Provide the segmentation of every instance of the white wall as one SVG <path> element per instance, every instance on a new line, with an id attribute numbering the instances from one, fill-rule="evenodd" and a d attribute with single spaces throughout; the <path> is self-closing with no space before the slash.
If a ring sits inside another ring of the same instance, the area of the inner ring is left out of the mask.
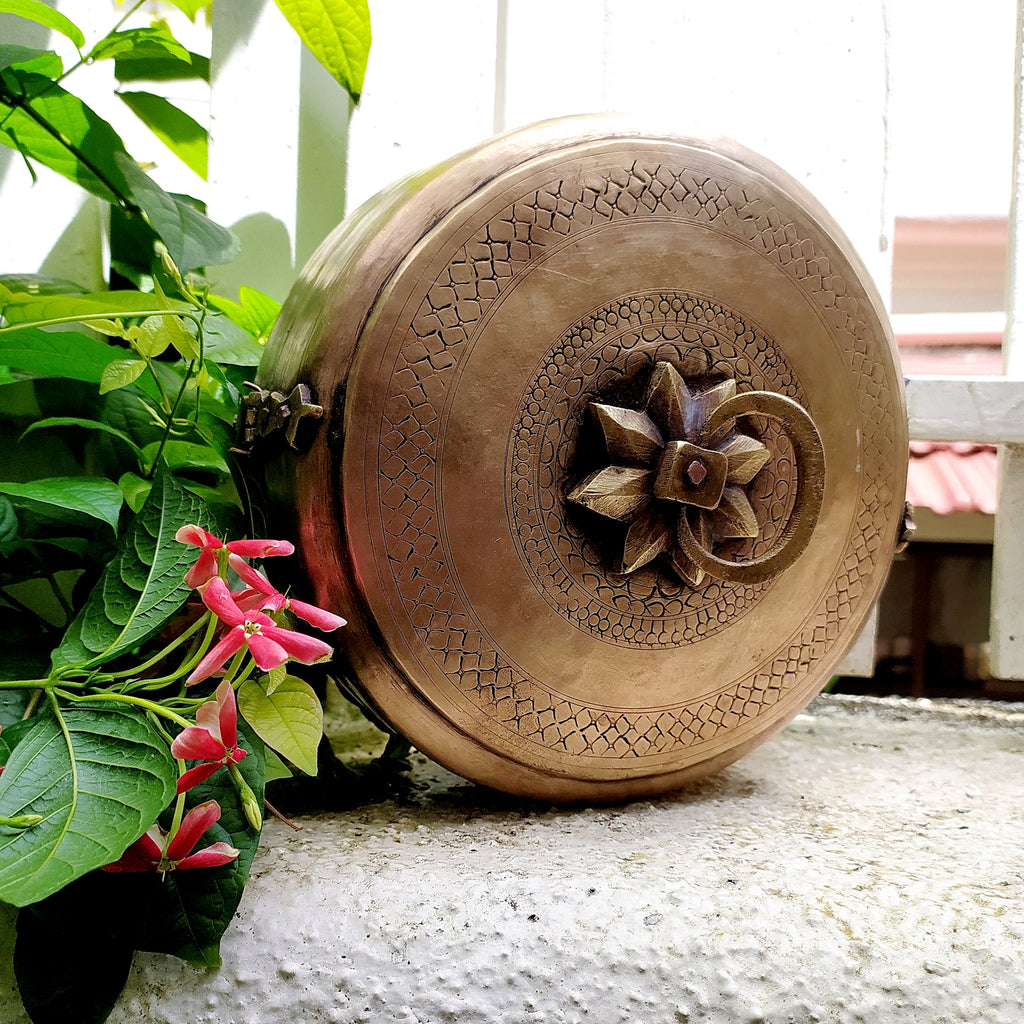
<path id="1" fill-rule="evenodd" d="M 1014 127 L 1013 83 L 1016 0 L 972 0 L 968 5 L 931 0 L 887 0 L 893 85 L 887 110 L 890 129 L 889 192 L 893 213 L 907 217 L 1006 216 L 1008 211 Z"/>
<path id="2" fill-rule="evenodd" d="M 248 246 L 240 265 L 217 273 L 226 292 L 246 281 L 282 297 L 306 257 L 343 214 L 396 178 L 451 155 L 502 129 L 568 113 L 626 109 L 674 130 L 730 135 L 779 163 L 819 197 L 843 226 L 888 296 L 892 215 L 1003 215 L 1008 205 L 1012 115 L 1014 0 L 974 0 L 969 8 L 924 0 L 865 0 L 850 4 L 823 4 L 815 0 L 721 0 L 713 5 L 657 0 L 371 0 L 374 41 L 362 104 L 351 115 L 343 93 L 309 61 L 270 0 L 215 0 L 214 91 L 211 131 L 210 213 L 235 227 Z M 82 238 L 94 238 L 100 210 L 44 168 L 34 187 L 15 153 L 0 151 L 0 272 L 45 268 L 91 283 L 100 267 Z M 161 183 L 203 197 L 204 186 L 140 129 L 127 140 L 140 159 L 156 160 Z M 110 73 L 92 67 L 71 82 L 120 127 L 133 117 L 110 93 Z M 93 38 L 116 20 L 113 0 L 58 0 Z M 202 47 L 200 32 L 179 18 L 175 29 L 193 33 L 192 48 Z M 9 38 L 10 19 L 0 15 L 0 38 Z M 77 216 L 75 237 L 60 238 Z M 183 96 L 194 115 L 196 97 Z"/>

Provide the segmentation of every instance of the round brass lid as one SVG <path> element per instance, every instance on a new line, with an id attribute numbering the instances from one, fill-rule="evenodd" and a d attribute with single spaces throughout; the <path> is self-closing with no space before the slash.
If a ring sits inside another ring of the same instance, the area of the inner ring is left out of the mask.
<path id="1" fill-rule="evenodd" d="M 315 599 L 351 620 L 341 644 L 362 689 L 379 712 L 428 755 L 462 775 L 511 792 L 549 799 L 612 799 L 662 791 L 728 763 L 782 727 L 819 691 L 859 632 L 886 578 L 904 505 L 908 440 L 901 374 L 882 302 L 846 238 L 817 202 L 778 168 L 734 143 L 638 133 L 616 120 L 573 119 L 512 132 L 378 195 L 339 227 L 305 269 L 270 340 L 258 383 L 286 395 L 302 383 L 325 413 L 268 456 L 268 480 L 281 516 L 295 533 Z"/>

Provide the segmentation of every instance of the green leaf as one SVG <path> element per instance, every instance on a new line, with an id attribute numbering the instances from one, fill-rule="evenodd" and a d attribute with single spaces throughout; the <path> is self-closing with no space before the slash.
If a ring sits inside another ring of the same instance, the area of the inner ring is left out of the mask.
<path id="1" fill-rule="evenodd" d="M 237 513 L 240 508 L 240 502 L 236 494 L 228 487 L 215 488 L 194 482 L 186 478 L 182 478 L 182 482 L 187 489 L 205 502 L 211 509 L 226 512 Z"/>
<path id="2" fill-rule="evenodd" d="M 254 338 L 262 342 L 268 337 L 281 310 L 281 304 L 269 296 L 253 288 L 242 285 L 239 292 L 240 301 L 236 303 L 224 297 L 213 295 L 209 296 L 209 303 L 226 315 L 230 321 L 243 329 Z"/>
<path id="3" fill-rule="evenodd" d="M 199 348 L 197 340 L 186 328 L 180 317 L 158 315 L 149 317 L 139 325 L 128 329 L 125 334 L 139 353 L 152 359 L 164 352 L 169 345 L 187 360 L 199 359 Z"/>
<path id="4" fill-rule="evenodd" d="M 0 13 L 10 13 L 33 21 L 56 31 L 70 39 L 79 51 L 85 44 L 85 38 L 81 30 L 64 15 L 39 0 L 0 0 Z"/>
<path id="5" fill-rule="evenodd" d="M 93 61 L 107 59 L 129 60 L 164 59 L 168 56 L 180 61 L 186 62 L 190 60 L 189 51 L 177 41 L 169 31 L 160 27 L 146 27 L 129 29 L 110 33 L 98 42 L 88 54 L 88 59 Z"/>
<path id="6" fill-rule="evenodd" d="M 237 908 L 259 840 L 259 832 L 251 828 L 246 820 L 236 788 L 228 771 L 223 769 L 187 793 L 189 807 L 213 798 L 222 809 L 221 819 L 205 834 L 202 845 L 224 840 L 241 852 L 235 862 L 216 868 L 168 873 L 162 885 L 150 876 L 145 894 L 135 905 L 143 926 L 136 938 L 137 948 L 144 951 L 168 953 L 180 957 L 197 966 L 213 967 L 220 964 L 219 943 Z M 261 741 L 240 720 L 239 725 L 239 744 L 248 754 L 237 767 L 262 806 L 264 787 L 264 750 Z"/>
<path id="7" fill-rule="evenodd" d="M 138 165 L 126 151 L 123 142 L 109 124 L 78 99 L 44 76 L 10 68 L 0 73 L 0 104 L 10 107 L 10 113 L 0 121 L 0 142 L 42 163 L 110 203 L 126 203 L 139 210 L 165 244 L 183 274 L 198 267 L 228 262 L 238 252 L 238 240 L 225 228 L 216 224 L 182 198 L 166 193 Z"/>
<path id="8" fill-rule="evenodd" d="M 178 527 L 191 523 L 209 528 L 214 525 L 203 503 L 166 472 L 160 472 L 140 512 L 120 539 L 117 554 L 94 588 L 80 614 L 75 618 L 52 657 L 55 671 L 76 667 L 93 667 L 134 648 L 155 634 L 191 593 L 183 578 L 196 557 L 193 549 L 173 539 Z"/>
<path id="9" fill-rule="evenodd" d="M 237 699 L 240 712 L 265 743 L 305 773 L 315 776 L 317 772 L 317 750 L 323 731 L 323 711 L 313 688 L 299 678 L 287 675 L 268 696 L 260 684 L 251 679 L 242 684 L 237 693 Z"/>
<path id="10" fill-rule="evenodd" d="M 192 20 L 199 11 L 211 5 L 212 0 L 170 0 L 170 2 Z"/>
<path id="11" fill-rule="evenodd" d="M 280 10 L 316 58 L 358 104 L 362 89 L 371 41 L 370 13 L 367 0 L 275 0 Z"/>
<path id="12" fill-rule="evenodd" d="M 125 339 L 127 330 L 122 320 L 100 319 L 89 319 L 88 324 L 89 328 L 108 337 L 114 337 L 120 339 Z"/>
<path id="13" fill-rule="evenodd" d="M 223 315 L 208 317 L 204 325 L 205 353 L 208 360 L 212 360 L 217 363 L 238 366 L 254 367 L 258 365 L 264 351 L 264 346 L 251 334 Z"/>
<path id="14" fill-rule="evenodd" d="M 130 327 L 124 331 L 123 336 L 132 343 L 136 351 L 141 355 L 152 359 L 162 354 L 170 344 L 163 327 L 163 317 L 152 316 L 148 318 L 141 324 Z"/>
<path id="15" fill-rule="evenodd" d="M 212 447 L 181 441 L 169 441 L 163 446 L 163 459 L 172 470 L 191 470 L 203 472 L 213 472 L 227 476 L 230 470 L 223 458 Z M 155 457 L 160 443 L 152 443 L 142 451 L 148 463 Z"/>
<path id="16" fill-rule="evenodd" d="M 114 359 L 105 369 L 101 377 L 99 391 L 101 395 L 127 386 L 135 382 L 145 370 L 147 365 L 144 360 L 134 359 Z"/>
<path id="17" fill-rule="evenodd" d="M 0 70 L 9 67 L 16 67 L 52 78 L 59 77 L 63 71 L 63 63 L 55 51 L 27 47 L 15 44 L 0 44 Z"/>
<path id="18" fill-rule="evenodd" d="M 17 516 L 12 502 L 6 497 L 0 495 L 0 544 L 12 542 L 17 536 L 19 528 Z"/>
<path id="19" fill-rule="evenodd" d="M 250 318 L 253 326 L 257 328 L 257 337 L 264 338 L 269 336 L 283 305 L 271 297 L 249 286 L 243 285 L 240 288 L 240 303 Z"/>
<path id="20" fill-rule="evenodd" d="M 115 159 L 125 179 L 129 183 L 134 200 L 145 212 L 154 229 L 163 241 L 180 272 L 184 274 L 197 268 L 229 262 L 239 251 L 239 242 L 230 231 L 210 219 L 183 199 L 165 192 L 125 154 L 115 154 Z"/>
<path id="21" fill-rule="evenodd" d="M 122 492 L 129 507 L 136 513 L 141 509 L 152 488 L 152 481 L 146 480 L 133 473 L 124 473 L 118 481 L 118 485 Z"/>
<path id="22" fill-rule="evenodd" d="M 6 765 L 18 743 L 34 726 L 34 720 L 21 720 L 21 716 L 26 708 L 31 691 L 21 690 L 4 691 L 0 697 L 0 722 L 3 726 L 0 736 L 0 766 Z M 10 717 L 16 713 L 18 718 Z"/>
<path id="23" fill-rule="evenodd" d="M 266 763 L 266 773 L 265 782 L 269 782 L 281 779 L 293 778 L 293 774 L 291 770 L 272 749 L 267 748 L 265 753 Z"/>
<path id="24" fill-rule="evenodd" d="M 112 127 L 79 99 L 54 83 L 49 77 L 14 68 L 7 68 L 0 82 L 0 101 L 13 109 L 2 121 L 0 142 L 22 152 L 109 202 L 116 202 L 130 192 L 113 158 L 114 153 L 126 154 L 123 143 Z M 21 108 L 30 106 L 35 116 Z"/>
<path id="25" fill-rule="evenodd" d="M 115 59 L 115 76 L 119 82 L 144 81 L 148 82 L 196 79 L 210 82 L 209 58 L 189 50 L 187 62 L 169 56 L 140 59 Z"/>
<path id="26" fill-rule="evenodd" d="M 25 325 L 62 319 L 81 318 L 84 322 L 93 317 L 109 319 L 125 316 L 138 316 L 148 314 L 162 314 L 164 310 L 156 296 L 129 290 L 71 295 L 35 295 L 24 293 L 14 293 L 2 304 L 2 316 L 12 325 Z M 194 309 L 190 304 L 176 300 L 164 300 L 170 304 L 170 311 L 189 312 Z"/>
<path id="27" fill-rule="evenodd" d="M 11 499 L 16 507 L 41 510 L 50 515 L 68 511 L 81 513 L 106 523 L 116 529 L 123 498 L 120 490 L 113 482 L 102 478 L 86 477 L 57 477 L 22 483 L 0 482 L 0 493 Z"/>
<path id="28" fill-rule="evenodd" d="M 187 166 L 203 179 L 207 180 L 208 146 L 207 132 L 198 122 L 163 97 L 140 91 L 136 92 L 122 92 L 116 93 L 166 146 Z"/>
<path id="29" fill-rule="evenodd" d="M 34 728 L 20 740 L 0 778 L 0 817 L 39 813 L 43 819 L 37 827 L 15 831 L 0 829 L 0 899 L 21 907 L 46 897 L 87 872 L 115 860 L 144 832 L 173 798 L 178 774 L 167 744 L 142 712 L 108 704 L 101 709 L 80 707 L 38 716 Z"/>
<path id="30" fill-rule="evenodd" d="M 31 378 L 62 378 L 98 384 L 108 364 L 117 356 L 118 352 L 103 342 L 76 332 L 49 332 L 33 326 L 13 332 L 0 333 L 0 365 L 6 365 Z"/>
<path id="31" fill-rule="evenodd" d="M 32 1021 L 39 1024 L 73 1021 L 77 1024 L 104 1024 L 126 982 L 134 954 L 130 925 L 133 906 L 125 904 L 121 876 L 95 871 L 41 901 L 20 910 L 17 921 L 13 965 L 21 999 Z"/>
<path id="32" fill-rule="evenodd" d="M 0 284 L 12 293 L 19 292 L 34 295 L 69 294 L 80 294 L 87 293 L 87 289 L 69 280 L 42 274 L 1 274 L 0 279 Z M 6 299 L 0 299 L 0 307 Z"/>
<path id="33" fill-rule="evenodd" d="M 165 429 L 154 422 L 152 417 L 136 388 L 113 391 L 104 397 L 101 420 L 132 438 L 136 445 L 140 448 L 162 436 Z"/>
<path id="34" fill-rule="evenodd" d="M 96 430 L 118 438 L 131 448 L 133 452 L 141 461 L 144 457 L 142 451 L 135 443 L 130 436 L 106 423 L 98 421 L 75 417 L 52 417 L 32 423 L 22 434 L 19 442 L 31 433 L 37 430 L 61 427 L 76 427 L 89 430 Z"/>

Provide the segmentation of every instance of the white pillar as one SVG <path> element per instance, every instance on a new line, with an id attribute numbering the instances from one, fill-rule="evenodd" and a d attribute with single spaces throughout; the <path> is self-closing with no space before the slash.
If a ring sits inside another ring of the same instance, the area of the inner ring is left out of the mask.
<path id="1" fill-rule="evenodd" d="M 217 290 L 233 299 L 239 286 L 246 283 L 283 301 L 301 268 L 318 244 L 344 215 L 349 97 L 310 55 L 272 0 L 220 0 L 213 6 L 212 83 L 210 141 L 209 216 L 231 227 L 242 241 L 242 255 L 228 267 L 210 269 Z"/>
<path id="2" fill-rule="evenodd" d="M 1024 519 L 1024 444 L 1007 444 L 1000 448 L 998 502 L 994 531 L 990 640 L 992 672 L 998 677 L 1024 679 L 1024 530 L 1020 527 Z M 1003 343 L 1005 375 L 1016 380 L 1024 380 L 1024 102 L 1024 0 L 1018 3 L 1015 97 L 1014 155 L 1010 218 L 1010 238 L 1008 254 L 1007 320 Z"/>

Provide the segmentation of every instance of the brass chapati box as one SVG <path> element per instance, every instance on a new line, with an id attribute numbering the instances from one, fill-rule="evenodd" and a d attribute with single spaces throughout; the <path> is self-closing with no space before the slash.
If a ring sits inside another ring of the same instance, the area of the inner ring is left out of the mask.
<path id="1" fill-rule="evenodd" d="M 516 130 L 384 190 L 342 223 L 305 267 L 268 344 L 257 384 L 276 397 L 278 430 L 261 445 L 273 518 L 298 541 L 305 595 L 350 619 L 338 639 L 367 703 L 424 753 L 469 779 L 520 795 L 555 801 L 619 799 L 663 792 L 726 765 L 777 732 L 817 694 L 858 635 L 884 583 L 901 532 L 908 453 L 907 413 L 897 353 L 882 301 L 852 246 L 820 204 L 778 167 L 733 142 L 641 133 L 619 119 L 577 117 Z"/>

